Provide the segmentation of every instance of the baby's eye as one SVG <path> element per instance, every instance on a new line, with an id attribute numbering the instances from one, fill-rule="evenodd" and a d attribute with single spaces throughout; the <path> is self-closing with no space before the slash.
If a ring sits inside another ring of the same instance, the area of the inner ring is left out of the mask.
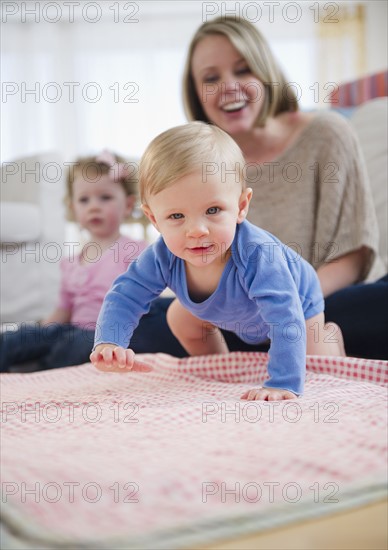
<path id="1" fill-rule="evenodd" d="M 112 199 L 112 196 L 110 195 L 102 195 L 101 198 L 103 201 L 107 201 Z"/>
<path id="2" fill-rule="evenodd" d="M 174 220 L 178 220 L 183 218 L 183 214 L 179 213 L 174 213 L 170 215 L 169 218 Z"/>
<path id="3" fill-rule="evenodd" d="M 86 197 L 80 197 L 78 200 L 78 202 L 82 203 L 86 203 L 88 202 L 88 198 Z"/>
<path id="4" fill-rule="evenodd" d="M 251 69 L 247 66 L 243 66 L 235 70 L 236 75 L 247 74 L 251 73 Z"/>
<path id="5" fill-rule="evenodd" d="M 207 209 L 206 213 L 210 215 L 212 215 L 217 214 L 220 210 L 220 208 L 218 207 L 211 207 Z"/>

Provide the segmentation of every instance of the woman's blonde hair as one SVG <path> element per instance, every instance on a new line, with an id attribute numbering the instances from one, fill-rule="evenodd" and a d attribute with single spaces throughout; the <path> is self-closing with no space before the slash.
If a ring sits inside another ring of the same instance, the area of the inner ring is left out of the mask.
<path id="1" fill-rule="evenodd" d="M 130 162 L 123 157 L 113 153 L 112 156 L 116 163 L 112 166 L 103 161 L 99 160 L 99 156 L 87 156 L 79 158 L 68 167 L 66 182 L 66 193 L 64 201 L 66 208 L 66 216 L 69 221 L 74 221 L 74 216 L 72 211 L 73 185 L 76 178 L 81 177 L 86 180 L 92 182 L 96 182 L 102 176 L 111 175 L 112 181 L 120 183 L 127 197 L 131 195 L 136 196 L 138 191 L 138 165 L 134 162 Z M 123 163 L 126 168 L 125 175 L 119 175 L 121 170 L 115 170 Z"/>
<path id="2" fill-rule="evenodd" d="M 227 173 L 234 174 L 235 180 L 245 189 L 244 167 L 245 163 L 241 150 L 234 140 L 225 132 L 218 127 L 200 122 L 193 122 L 172 128 L 160 134 L 149 144 L 140 161 L 139 170 L 139 179 L 140 197 L 142 204 L 146 204 L 149 196 L 154 195 L 174 184 L 177 180 L 193 172 L 202 171 L 202 181 L 206 183 L 206 178 L 210 175 L 218 175 L 222 178 Z"/>
<path id="3" fill-rule="evenodd" d="M 264 126 L 267 118 L 286 111 L 296 112 L 299 108 L 297 98 L 292 87 L 285 77 L 266 40 L 255 26 L 246 20 L 223 16 L 204 23 L 197 30 L 190 44 L 186 60 L 183 77 L 183 100 L 185 112 L 188 119 L 209 122 L 197 93 L 192 72 L 192 60 L 194 51 L 199 42 L 208 36 L 217 35 L 222 35 L 227 38 L 246 61 L 252 73 L 264 85 L 264 103 L 256 122 L 256 126 Z"/>

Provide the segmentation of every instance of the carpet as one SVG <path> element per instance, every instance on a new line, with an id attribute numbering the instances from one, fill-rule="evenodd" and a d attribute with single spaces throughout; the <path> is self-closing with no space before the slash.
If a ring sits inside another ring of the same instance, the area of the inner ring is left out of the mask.
<path id="1" fill-rule="evenodd" d="M 140 548 L 165 549 L 184 548 L 342 510 L 382 498 L 386 494 L 387 458 L 387 400 L 388 362 L 357 359 L 308 356 L 305 393 L 300 399 L 280 402 L 250 402 L 239 400 L 244 391 L 265 380 L 267 355 L 263 353 L 234 352 L 229 354 L 178 359 L 163 354 L 143 355 L 140 359 L 153 365 L 154 372 L 118 374 L 98 372 L 91 364 L 28 374 L 1 374 L 2 484 L 3 548 L 99 548 L 103 549 Z"/>

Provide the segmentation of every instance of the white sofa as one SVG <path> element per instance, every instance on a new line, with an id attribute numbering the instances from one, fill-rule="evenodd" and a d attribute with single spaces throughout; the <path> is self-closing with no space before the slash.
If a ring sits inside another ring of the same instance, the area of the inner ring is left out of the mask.
<path id="1" fill-rule="evenodd" d="M 373 197 L 378 221 L 380 238 L 379 243 L 379 257 L 367 280 L 372 281 L 388 272 L 388 246 L 387 242 L 388 234 L 388 130 L 387 122 L 388 118 L 388 97 L 381 97 L 369 101 L 354 109 L 350 117 L 350 121 L 357 133 L 366 162 Z"/>
<path id="2" fill-rule="evenodd" d="M 59 285 L 59 262 L 62 255 L 65 230 L 65 219 L 63 202 L 65 174 L 60 156 L 54 152 L 37 156 L 33 156 L 5 163 L 1 166 L 1 227 L 0 308 L 1 324 L 5 324 L 39 320 L 46 316 L 55 306 Z"/>

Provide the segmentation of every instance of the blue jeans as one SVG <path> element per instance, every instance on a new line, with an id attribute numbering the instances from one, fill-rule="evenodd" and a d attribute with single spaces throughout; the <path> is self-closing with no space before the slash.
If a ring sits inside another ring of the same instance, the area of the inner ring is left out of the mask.
<path id="1" fill-rule="evenodd" d="M 130 347 L 137 353 L 155 353 L 162 352 L 177 357 L 186 357 L 189 355 L 172 333 L 167 323 L 166 316 L 167 310 L 174 298 L 158 298 L 152 304 L 149 313 L 141 318 L 139 325 L 132 336 Z M 242 341 L 232 332 L 222 330 L 223 335 L 230 351 L 268 351 L 268 345 L 264 344 L 256 345 L 250 345 Z"/>
<path id="2" fill-rule="evenodd" d="M 82 329 L 74 325 L 53 324 L 46 326 L 24 324 L 16 331 L 8 331 L 0 334 L 0 372 L 7 372 L 11 366 L 36 360 L 38 369 L 43 370 L 81 364 L 89 361 L 89 356 L 92 350 L 94 341 L 94 331 Z M 167 310 L 174 298 L 159 298 L 151 304 L 150 312 L 143 316 L 131 339 L 130 346 L 136 353 L 165 353 L 177 357 L 187 357 L 187 353 L 172 333 L 167 323 L 166 316 Z M 223 331 L 224 336 L 231 351 L 265 351 L 269 348 L 265 346 L 251 346 L 243 342 L 231 332 Z"/>
<path id="3" fill-rule="evenodd" d="M 344 337 L 346 351 L 349 356 L 388 360 L 388 275 L 374 283 L 352 285 L 333 294 L 326 299 L 325 320 L 335 322 L 341 327 Z M 39 368 L 44 369 L 75 365 L 87 362 L 93 346 L 94 332 L 81 329 L 72 325 L 51 325 L 47 327 L 24 325 L 17 331 L 0 334 L 0 371 L 5 372 L 12 365 L 28 361 L 38 360 Z M 166 319 L 166 312 L 173 298 L 159 298 L 152 303 L 149 313 L 143 316 L 131 340 L 130 347 L 137 353 L 165 353 L 178 357 L 186 357 L 187 353 L 170 331 Z M 222 331 L 230 351 L 268 351 L 268 345 L 250 345 L 243 342 L 234 333 Z"/>
<path id="4" fill-rule="evenodd" d="M 346 352 L 348 356 L 388 360 L 388 274 L 374 283 L 362 283 L 349 286 L 327 297 L 325 301 L 325 321 L 334 321 L 340 326 L 344 339 Z"/>
<path id="5" fill-rule="evenodd" d="M 94 330 L 85 330 L 70 324 L 53 324 L 46 326 L 41 326 L 37 324 L 22 324 L 18 330 L 14 331 L 10 330 L 0 334 L 0 372 L 7 372 L 11 366 L 27 362 L 36 362 L 38 370 L 43 370 L 81 364 L 89 361 L 89 356 L 92 350 L 94 342 Z M 143 316 L 131 339 L 130 347 L 137 353 L 167 353 L 181 358 L 188 355 L 171 332 L 166 321 L 166 312 L 172 300 L 161 298 L 152 303 L 149 313 Z"/>
<path id="6" fill-rule="evenodd" d="M 326 298 L 325 303 L 325 321 L 337 322 L 343 333 L 346 352 L 348 356 L 388 360 L 388 274 L 381 279 L 373 283 L 352 285 L 337 292 Z M 143 317 L 133 336 L 131 347 L 139 353 L 156 352 L 163 352 L 180 358 L 188 355 L 172 334 L 167 324 L 166 313 L 172 298 L 159 298 L 152 305 L 149 314 Z M 222 331 L 230 351 L 268 351 L 268 345 L 248 345 L 231 332 Z"/>
<path id="7" fill-rule="evenodd" d="M 44 326 L 23 323 L 17 331 L 10 330 L 0 334 L 0 372 L 7 372 L 11 366 L 27 362 L 36 362 L 38 370 L 44 370 L 81 364 L 89 361 L 89 356 L 92 350 L 94 342 L 94 331 L 86 330 L 71 324 L 52 324 Z M 172 300 L 161 298 L 152 303 L 149 313 L 143 316 L 131 339 L 130 347 L 137 353 L 167 353 L 181 358 L 188 355 L 171 332 L 166 321 L 166 312 Z"/>
<path id="8" fill-rule="evenodd" d="M 45 326 L 27 324 L 23 323 L 18 330 L 5 332 L 0 335 L 0 372 L 7 372 L 10 366 L 26 362 L 37 361 L 38 368 L 43 370 L 81 364 L 89 361 L 89 356 L 93 347 L 94 337 L 94 331 L 86 330 L 71 324 L 52 324 Z"/>

